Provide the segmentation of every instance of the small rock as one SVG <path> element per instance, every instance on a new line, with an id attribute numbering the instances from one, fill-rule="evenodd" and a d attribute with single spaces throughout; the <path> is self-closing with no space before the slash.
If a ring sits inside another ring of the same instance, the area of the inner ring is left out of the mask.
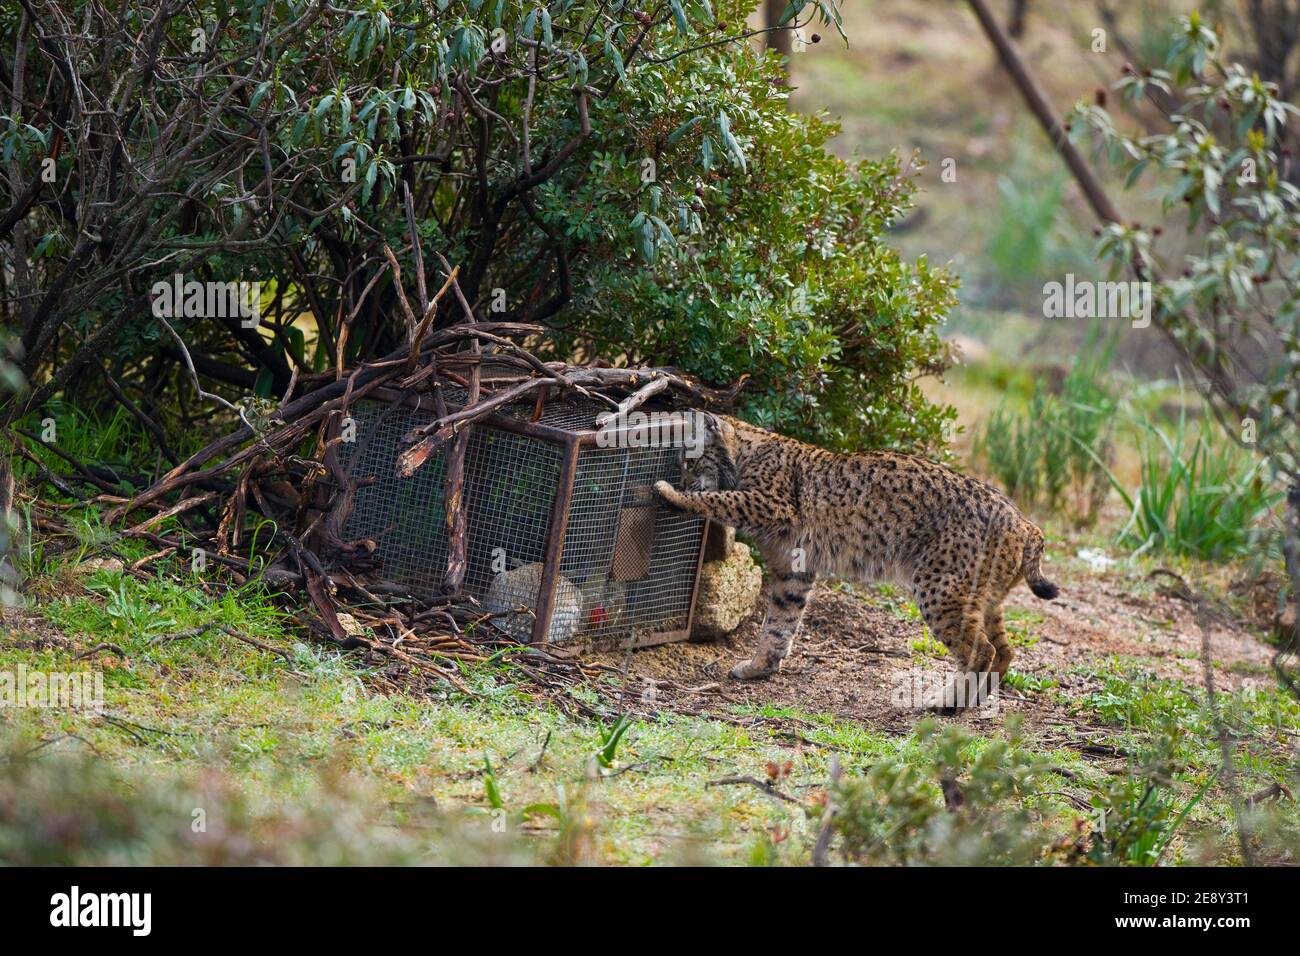
<path id="1" fill-rule="evenodd" d="M 368 634 L 367 629 L 362 626 L 353 615 L 345 612 L 340 612 L 336 615 L 340 624 L 348 635 L 355 636 L 364 636 Z"/>
<path id="2" fill-rule="evenodd" d="M 708 640 L 723 637 L 737 629 L 753 611 L 761 591 L 762 579 L 761 569 L 755 564 L 748 546 L 733 541 L 727 557 L 722 560 L 706 561 L 702 566 L 691 637 L 696 640 Z"/>
<path id="3" fill-rule="evenodd" d="M 76 569 L 78 573 L 88 575 L 101 571 L 107 571 L 119 573 L 123 571 L 124 567 L 123 562 L 114 556 L 106 558 L 90 558 L 80 563 Z"/>
<path id="4" fill-rule="evenodd" d="M 496 616 L 493 623 L 500 630 L 519 641 L 530 640 L 534 624 L 533 614 L 517 610 L 522 606 L 535 611 L 544 571 L 543 563 L 537 562 L 499 573 L 494 578 L 482 606 L 488 613 Z M 562 575 L 557 575 L 556 592 L 546 640 L 553 643 L 563 642 L 573 637 L 579 628 L 582 606 L 582 595 L 578 588 Z"/>

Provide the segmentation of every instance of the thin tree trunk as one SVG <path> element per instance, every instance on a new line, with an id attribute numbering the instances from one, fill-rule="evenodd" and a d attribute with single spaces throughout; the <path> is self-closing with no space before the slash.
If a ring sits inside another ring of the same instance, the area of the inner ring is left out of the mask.
<path id="1" fill-rule="evenodd" d="M 768 49 L 776 52 L 786 58 L 786 82 L 788 86 L 788 76 L 789 70 L 788 59 L 792 51 L 793 31 L 789 29 L 774 29 L 780 22 L 782 17 L 789 5 L 788 0 L 764 0 L 764 16 L 765 26 L 771 31 L 766 34 L 766 45 Z"/>
<path id="2" fill-rule="evenodd" d="M 1073 174 L 1095 214 L 1105 222 L 1120 222 L 1119 215 L 1094 173 L 1070 141 L 1045 93 L 1029 72 L 1019 54 L 991 12 L 985 0 L 967 0 L 993 46 L 1001 62 L 1012 78 L 1032 112 Z"/>

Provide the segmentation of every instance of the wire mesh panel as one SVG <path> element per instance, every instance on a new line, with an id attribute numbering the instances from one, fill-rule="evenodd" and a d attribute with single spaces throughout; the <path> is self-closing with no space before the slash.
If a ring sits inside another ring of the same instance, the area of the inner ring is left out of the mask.
<path id="1" fill-rule="evenodd" d="M 348 538 L 373 538 L 383 574 L 390 580 L 429 594 L 440 590 L 447 566 L 448 539 L 443 498 L 445 455 L 435 455 L 410 478 L 397 478 L 394 468 L 404 434 L 434 418 L 434 413 L 362 401 L 353 414 L 357 422 L 354 479 L 374 479 L 358 489 L 344 532 Z M 465 590 L 476 598 L 484 597 L 498 571 L 544 561 L 550 510 L 555 497 L 562 450 L 554 444 L 490 428 L 472 428 L 466 451 L 464 492 L 467 532 Z"/>
<path id="2" fill-rule="evenodd" d="M 433 457 L 409 479 L 397 479 L 395 470 L 402 437 L 414 426 L 426 423 L 432 416 L 411 409 L 373 402 L 360 402 L 351 414 L 356 424 L 355 441 L 340 444 L 340 464 L 359 485 L 354 498 L 353 509 L 343 529 L 344 538 L 374 540 L 382 577 L 424 594 L 438 592 L 446 572 L 447 542 L 442 496 L 445 461 L 441 455 Z"/>
<path id="3" fill-rule="evenodd" d="M 688 624 L 705 522 L 658 506 L 652 485 L 659 480 L 676 481 L 681 475 L 682 451 L 676 447 L 611 449 L 586 448 L 580 453 L 561 564 L 562 575 L 578 584 L 583 604 L 578 636 L 592 640 L 628 639 L 641 643 L 662 632 L 684 631 Z"/>
<path id="4" fill-rule="evenodd" d="M 683 449 L 667 443 L 647 447 L 603 448 L 587 443 L 579 449 L 564 541 L 559 552 L 552 610 L 544 632 L 549 641 L 626 639 L 637 643 L 686 636 L 706 522 L 659 507 L 652 485 L 662 479 L 676 482 L 681 476 Z M 483 424 L 472 427 L 466 453 L 464 493 L 467 527 L 465 590 L 497 615 L 496 625 L 521 640 L 529 637 L 544 582 L 552 511 L 560 486 L 565 445 Z M 395 477 L 395 462 L 405 433 L 434 419 L 434 412 L 363 401 L 356 409 L 357 441 L 341 454 L 357 479 L 373 478 L 359 488 L 344 533 L 348 538 L 373 538 L 383 577 L 418 591 L 438 592 L 446 570 L 448 538 L 443 507 L 444 454 L 435 455 L 409 479 Z M 537 422 L 578 434 L 596 429 L 595 415 L 607 409 L 595 401 L 548 402 Z M 506 409 L 515 418 L 531 421 L 535 413 L 531 402 Z M 459 396 L 449 388 L 447 398 L 453 408 Z"/>
<path id="5" fill-rule="evenodd" d="M 592 431 L 597 428 L 597 415 L 614 411 L 617 405 L 603 403 L 591 398 L 575 397 L 575 398 L 548 402 L 543 405 L 539 415 L 534 402 L 524 401 L 506 407 L 503 413 L 511 417 L 529 421 L 574 433 Z"/>

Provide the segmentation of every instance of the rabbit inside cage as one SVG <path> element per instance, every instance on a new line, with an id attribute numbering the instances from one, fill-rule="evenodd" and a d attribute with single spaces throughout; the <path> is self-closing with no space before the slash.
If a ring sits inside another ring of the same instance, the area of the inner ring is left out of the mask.
<path id="1" fill-rule="evenodd" d="M 597 414 L 607 410 L 588 399 L 549 402 L 534 422 L 532 405 L 511 408 L 472 427 L 466 451 L 463 494 L 467 522 L 465 592 L 479 601 L 497 627 L 515 639 L 554 642 L 615 640 L 640 646 L 688 637 L 707 522 L 660 507 L 649 489 L 659 479 L 680 480 L 684 452 L 681 443 L 659 438 L 627 447 L 603 447 L 596 441 Z M 446 458 L 436 454 L 410 478 L 398 478 L 394 468 L 404 434 L 436 417 L 427 398 L 417 402 L 361 401 L 354 410 L 355 442 L 341 447 L 343 461 L 360 483 L 343 536 L 375 541 L 380 576 L 416 592 L 439 593 L 447 568 L 448 536 L 442 499 Z"/>

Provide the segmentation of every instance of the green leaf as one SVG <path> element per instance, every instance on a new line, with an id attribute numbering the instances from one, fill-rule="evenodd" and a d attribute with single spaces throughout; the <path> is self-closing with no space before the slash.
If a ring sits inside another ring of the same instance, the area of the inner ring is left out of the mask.
<path id="1" fill-rule="evenodd" d="M 736 163 L 741 168 L 742 172 L 747 172 L 747 163 L 742 149 L 739 143 L 731 132 L 729 119 L 725 111 L 719 113 L 718 122 L 720 134 L 728 150 Z"/>
<path id="2" fill-rule="evenodd" d="M 667 141 L 669 145 L 676 145 L 684 135 L 699 124 L 705 118 L 701 116 L 696 116 L 679 125 L 669 136 Z"/>
<path id="3" fill-rule="evenodd" d="M 684 35 L 689 35 L 691 31 L 690 25 L 687 19 L 681 0 L 669 0 L 673 16 L 678 32 Z"/>
<path id="4" fill-rule="evenodd" d="M 504 809 L 504 803 L 501 796 L 495 772 L 487 755 L 484 754 L 484 783 L 485 795 L 492 809 Z"/>
<path id="5" fill-rule="evenodd" d="M 607 38 L 605 42 L 605 52 L 613 64 L 616 72 L 621 80 L 626 78 L 624 60 L 617 45 Z"/>
<path id="6" fill-rule="evenodd" d="M 272 397 L 274 386 L 274 374 L 269 368 L 263 368 L 258 371 L 254 385 L 254 395 L 259 398 L 268 399 Z"/>

